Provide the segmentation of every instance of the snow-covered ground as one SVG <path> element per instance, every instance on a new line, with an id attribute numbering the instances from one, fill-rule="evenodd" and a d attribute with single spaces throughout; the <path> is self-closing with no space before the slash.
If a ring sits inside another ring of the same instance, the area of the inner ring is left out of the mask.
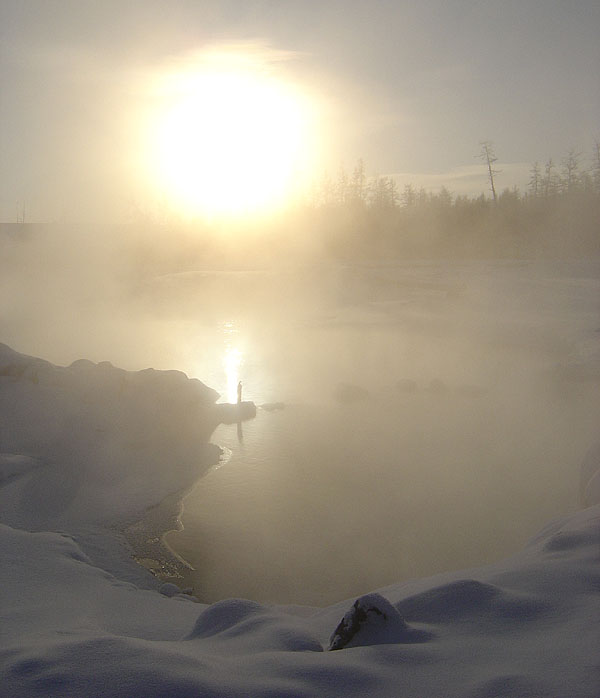
<path id="1" fill-rule="evenodd" d="M 131 562 L 130 552 L 115 525 L 130 521 L 167 495 L 187 488 L 218 456 L 207 442 L 218 419 L 213 408 L 217 395 L 201 383 L 175 371 L 123 371 L 105 363 L 78 361 L 65 369 L 0 346 L 0 534 L 2 594 L 0 687 L 5 696 L 262 696 L 432 696 L 592 698 L 600 694 L 600 554 L 599 449 L 592 450 L 582 468 L 582 501 L 591 506 L 566 518 L 551 522 L 518 554 L 492 565 L 393 585 L 357 600 L 347 599 L 325 609 L 263 605 L 251 600 L 230 599 L 207 606 L 167 585 L 161 589 L 149 572 Z"/>

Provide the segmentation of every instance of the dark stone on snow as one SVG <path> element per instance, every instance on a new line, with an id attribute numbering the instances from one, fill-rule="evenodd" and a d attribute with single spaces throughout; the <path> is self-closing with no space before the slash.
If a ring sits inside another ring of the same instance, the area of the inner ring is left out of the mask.
<path id="1" fill-rule="evenodd" d="M 410 643 L 425 642 L 433 636 L 428 632 L 414 629 L 407 625 L 395 607 L 386 599 L 378 593 L 371 593 L 357 599 L 338 625 L 330 639 L 329 651 L 337 650 L 352 646 L 362 646 L 392 643 Z"/>

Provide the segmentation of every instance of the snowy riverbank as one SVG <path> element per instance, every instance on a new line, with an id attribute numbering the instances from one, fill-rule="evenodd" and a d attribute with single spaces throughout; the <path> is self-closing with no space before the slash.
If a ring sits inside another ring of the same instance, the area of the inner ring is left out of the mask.
<path id="1" fill-rule="evenodd" d="M 1 583 L 3 592 L 1 682 L 6 695 L 15 696 L 301 696 L 535 696 L 586 698 L 596 697 L 600 650 L 597 603 L 599 574 L 600 504 L 548 524 L 520 553 L 496 564 L 393 585 L 366 597 L 352 612 L 353 598 L 323 609 L 263 605 L 250 600 L 230 599 L 206 607 L 179 593 L 170 598 L 157 592 L 155 580 L 129 557 L 129 551 L 112 526 L 127 521 L 195 481 L 213 462 L 217 452 L 206 444 L 213 428 L 214 391 L 178 372 L 124 372 L 107 364 L 78 361 L 67 369 L 0 347 L 0 512 Z M 584 472 L 592 484 L 599 468 L 589 461 Z M 344 614 L 347 618 L 331 645 L 342 650 L 326 652 Z"/>
<path id="2" fill-rule="evenodd" d="M 0 391 L 2 484 L 0 496 L 3 523 L 33 531 L 53 530 L 68 531 L 97 563 L 112 570 L 119 568 L 121 557 L 136 583 L 148 575 L 131 562 L 121 531 L 129 531 L 128 542 L 139 544 L 138 558 L 150 549 L 163 563 L 168 556 L 160 544 L 160 536 L 175 522 L 182 494 L 219 459 L 220 449 L 207 441 L 219 420 L 214 404 L 219 394 L 179 371 L 124 371 L 104 362 L 75 361 L 70 367 L 57 367 L 44 360 L 20 354 L 0 344 Z M 155 585 L 151 577 L 144 583 Z"/>

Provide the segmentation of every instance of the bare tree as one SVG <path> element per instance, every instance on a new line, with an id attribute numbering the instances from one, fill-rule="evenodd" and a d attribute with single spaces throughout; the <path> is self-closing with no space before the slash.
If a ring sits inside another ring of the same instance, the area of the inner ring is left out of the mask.
<path id="1" fill-rule="evenodd" d="M 334 194 L 336 203 L 341 206 L 345 205 L 349 198 L 349 189 L 348 176 L 343 165 L 340 165 L 338 172 L 337 179 L 334 186 Z"/>
<path id="2" fill-rule="evenodd" d="M 402 206 L 406 208 L 411 207 L 415 205 L 417 199 L 417 195 L 411 183 L 405 185 L 403 192 L 400 198 Z"/>
<path id="3" fill-rule="evenodd" d="M 481 147 L 481 151 L 478 157 L 484 161 L 487 165 L 490 182 L 490 186 L 494 203 L 497 203 L 497 197 L 494 180 L 494 175 L 501 172 L 498 170 L 494 170 L 492 166 L 497 160 L 493 147 L 492 141 L 484 141 L 480 143 Z"/>
<path id="4" fill-rule="evenodd" d="M 444 208 L 446 209 L 452 206 L 453 200 L 453 196 L 451 192 L 443 185 L 437 194 L 434 199 L 434 201 L 440 208 Z"/>
<path id="5" fill-rule="evenodd" d="M 335 185 L 330 176 L 326 171 L 322 177 L 321 188 L 321 205 L 326 206 L 332 206 L 336 202 L 336 198 Z"/>
<path id="6" fill-rule="evenodd" d="M 389 176 L 375 176 L 370 183 L 370 198 L 369 203 L 372 208 L 381 209 L 389 209 L 393 208 L 397 205 L 399 198 L 397 184 L 393 177 Z"/>
<path id="7" fill-rule="evenodd" d="M 367 181 L 364 161 L 360 157 L 352 173 L 350 184 L 351 198 L 354 204 L 362 206 L 365 204 L 367 195 Z"/>

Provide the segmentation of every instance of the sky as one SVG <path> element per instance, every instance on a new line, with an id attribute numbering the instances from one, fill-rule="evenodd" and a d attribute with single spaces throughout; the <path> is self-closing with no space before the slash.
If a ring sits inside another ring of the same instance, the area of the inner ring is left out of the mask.
<path id="1" fill-rule="evenodd" d="M 478 155 L 481 140 L 492 140 L 498 159 L 497 187 L 525 187 L 532 162 L 560 161 L 571 149 L 582 154 L 582 166 L 587 165 L 600 134 L 600 41 L 600 6 L 596 0 L 504 0 L 429 0 L 419 3 L 396 0 L 220 0 L 103 0 L 3 0 L 0 9 L 0 221 L 15 221 L 25 205 L 27 221 L 125 220 L 133 207 L 153 206 L 160 195 L 160 187 L 148 188 L 149 114 L 157 108 L 156 77 L 215 46 L 240 46 L 258 56 L 280 83 L 292 85 L 316 104 L 311 123 L 318 134 L 311 146 L 313 177 L 344 167 L 351 170 L 358 158 L 364 158 L 369 174 L 396 175 L 400 186 L 408 182 L 434 190 L 445 184 L 452 192 L 476 195 L 488 189 Z"/>

